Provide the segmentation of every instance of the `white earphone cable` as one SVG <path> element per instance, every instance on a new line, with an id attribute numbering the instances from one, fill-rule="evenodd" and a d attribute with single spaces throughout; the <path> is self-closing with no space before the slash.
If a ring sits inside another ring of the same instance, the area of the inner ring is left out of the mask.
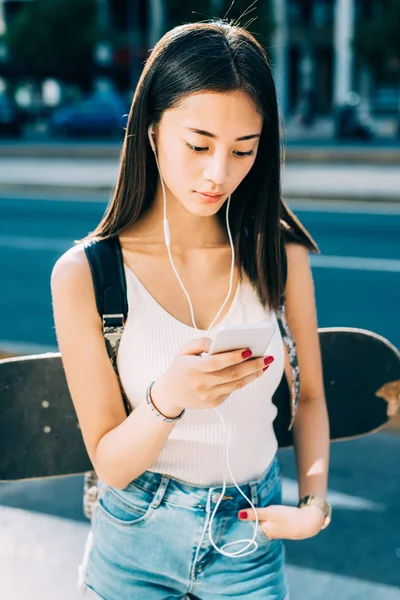
<path id="1" fill-rule="evenodd" d="M 255 512 L 256 517 L 253 537 L 250 539 L 242 539 L 227 543 L 220 548 L 215 544 L 212 535 L 212 524 L 214 517 L 223 498 L 226 488 L 226 472 L 224 468 L 224 477 L 222 491 L 210 518 L 208 529 L 208 533 L 209 539 L 214 548 L 220 553 L 229 557 L 236 558 L 248 555 L 257 550 L 258 544 L 255 540 L 257 533 L 259 519 L 256 509 L 252 502 L 243 492 L 238 485 L 232 473 L 229 458 L 229 443 L 231 431 L 226 425 L 217 407 L 213 408 L 221 421 L 226 441 L 226 462 L 229 473 L 235 486 L 243 497 L 247 500 Z M 190 298 L 178 273 L 172 258 L 170 247 L 170 236 L 169 225 L 166 210 L 166 192 L 158 161 L 156 150 L 151 135 L 151 128 L 149 128 L 149 140 L 154 154 L 163 192 L 164 206 L 164 219 L 163 221 L 165 242 L 167 249 L 171 265 L 180 284 L 187 298 L 189 304 L 193 325 L 196 330 L 198 329 L 195 323 L 193 308 Z M 210 330 L 226 304 L 231 294 L 234 270 L 235 252 L 229 224 L 229 211 L 231 196 L 229 196 L 227 204 L 226 217 L 226 223 L 232 254 L 229 290 L 226 299 L 206 331 Z M 235 552 L 231 553 L 224 551 L 223 548 L 243 542 L 249 542 L 246 546 Z M 248 547 L 253 545 L 253 550 L 245 551 Z"/>

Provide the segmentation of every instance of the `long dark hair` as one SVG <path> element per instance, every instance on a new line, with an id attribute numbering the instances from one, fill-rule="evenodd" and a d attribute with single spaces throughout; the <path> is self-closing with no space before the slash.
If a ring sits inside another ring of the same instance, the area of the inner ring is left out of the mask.
<path id="1" fill-rule="evenodd" d="M 237 260 L 254 284 L 262 304 L 275 311 L 279 306 L 282 286 L 281 275 L 281 260 L 282 240 L 289 234 L 312 251 L 318 252 L 318 248 L 310 236 L 281 198 L 280 172 L 281 154 L 280 120 L 274 83 L 265 49 L 246 29 L 223 20 L 205 22 L 180 25 L 167 32 L 154 47 L 144 67 L 133 98 L 122 148 L 119 173 L 113 196 L 101 221 L 93 232 L 86 239 L 107 237 L 117 235 L 134 222 L 148 209 L 153 201 L 158 177 L 157 167 L 148 139 L 147 130 L 150 123 L 158 124 L 164 111 L 177 106 L 186 95 L 201 91 L 228 92 L 237 90 L 245 92 L 264 118 L 256 159 L 248 174 L 232 194 L 230 210 L 230 224 Z M 224 228 L 226 205 L 217 214 Z"/>

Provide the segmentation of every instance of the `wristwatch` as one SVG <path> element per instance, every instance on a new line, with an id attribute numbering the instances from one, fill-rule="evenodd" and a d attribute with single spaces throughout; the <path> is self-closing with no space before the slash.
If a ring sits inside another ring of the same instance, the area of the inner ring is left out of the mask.
<path id="1" fill-rule="evenodd" d="M 332 506 L 324 499 L 318 496 L 313 495 L 309 495 L 300 499 L 298 506 L 300 508 L 304 506 L 308 506 L 315 505 L 319 507 L 323 510 L 325 518 L 323 525 L 320 529 L 324 529 L 330 524 L 332 517 Z"/>

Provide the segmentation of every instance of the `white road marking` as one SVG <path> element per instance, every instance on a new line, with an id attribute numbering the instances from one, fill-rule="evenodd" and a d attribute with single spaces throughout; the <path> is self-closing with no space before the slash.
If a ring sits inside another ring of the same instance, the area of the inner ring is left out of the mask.
<path id="1" fill-rule="evenodd" d="M 330 200 L 308 200 L 291 198 L 287 203 L 295 211 L 322 213 L 365 214 L 378 215 L 400 215 L 400 202 L 371 202 L 343 200 L 334 201 Z"/>
<path id="2" fill-rule="evenodd" d="M 42 250 L 49 251 L 47 250 L 63 251 L 72 246 L 73 241 L 70 239 L 46 238 L 23 236 L 14 236 L 0 235 L 0 247 L 17 249 Z"/>
<path id="3" fill-rule="evenodd" d="M 368 580 L 367 567 L 365 571 L 365 580 L 347 575 L 340 575 L 334 572 L 295 566 L 288 563 L 287 568 L 289 588 L 295 594 L 292 599 L 298 598 L 312 600 L 336 600 L 340 598 L 348 600 L 400 600 L 400 592 L 397 586 L 384 584 L 374 581 Z"/>
<path id="4" fill-rule="evenodd" d="M 83 192 L 64 188 L 60 188 L 55 191 L 54 188 L 44 186 L 40 191 L 31 189 L 29 186 L 24 190 L 11 188 L 6 191 L 0 187 L 0 202 L 5 201 L 14 200 L 15 202 L 22 201 L 42 202 L 43 201 L 56 203 L 61 202 L 88 204 L 98 203 L 106 205 L 110 198 L 110 190 L 85 190 L 84 195 L 79 195 Z"/>
<path id="5" fill-rule="evenodd" d="M 0 351 L 5 354 L 8 354 L 12 356 L 18 356 L 40 354 L 51 352 L 59 352 L 58 348 L 54 346 L 25 342 L 20 342 L 9 340 L 0 339 Z"/>
<path id="6" fill-rule="evenodd" d="M 396 272 L 400 272 L 400 260 L 393 259 L 362 257 L 322 255 L 310 255 L 310 262 L 312 267 L 320 268 L 343 269 L 377 271 Z M 0 235 L 0 247 L 25 250 L 50 251 L 54 251 L 61 252 L 65 251 L 73 245 L 72 239 L 61 239 L 20 236 L 14 236 Z"/>
<path id="7" fill-rule="evenodd" d="M 343 269 L 374 271 L 400 272 L 400 260 L 394 259 L 375 258 L 365 257 L 339 256 L 325 255 L 310 255 L 310 263 L 312 267 L 320 268 Z"/>

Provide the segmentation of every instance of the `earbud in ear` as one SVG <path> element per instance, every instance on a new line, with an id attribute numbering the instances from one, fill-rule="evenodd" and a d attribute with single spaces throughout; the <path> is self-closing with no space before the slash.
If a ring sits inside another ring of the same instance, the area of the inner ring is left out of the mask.
<path id="1" fill-rule="evenodd" d="M 153 134 L 153 126 L 151 123 L 150 126 L 148 128 L 148 135 L 150 144 L 152 149 L 154 153 L 156 153 L 155 144 L 154 145 Z"/>

